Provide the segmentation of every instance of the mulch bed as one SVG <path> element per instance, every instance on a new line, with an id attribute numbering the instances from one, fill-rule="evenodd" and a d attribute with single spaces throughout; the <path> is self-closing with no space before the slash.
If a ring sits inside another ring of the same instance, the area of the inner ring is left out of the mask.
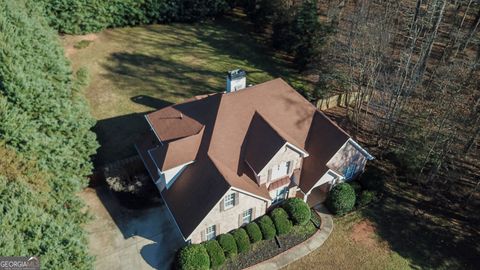
<path id="1" fill-rule="evenodd" d="M 317 227 L 315 226 L 314 222 L 310 221 L 304 226 L 295 226 L 290 234 L 279 236 L 278 238 L 282 247 L 278 246 L 275 239 L 269 240 L 264 240 L 252 245 L 250 250 L 244 253 L 238 255 L 224 264 L 221 269 L 238 270 L 246 268 L 254 265 L 269 259 L 305 241 L 318 231 Z M 318 226 L 320 218 L 316 212 L 312 210 L 313 218 Z"/>

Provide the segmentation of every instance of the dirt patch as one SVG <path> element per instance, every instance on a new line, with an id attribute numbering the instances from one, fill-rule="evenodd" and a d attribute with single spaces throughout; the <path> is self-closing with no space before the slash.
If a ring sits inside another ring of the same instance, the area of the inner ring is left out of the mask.
<path id="1" fill-rule="evenodd" d="M 365 220 L 362 221 L 354 225 L 351 232 L 351 237 L 354 242 L 363 244 L 364 245 L 368 247 L 374 247 L 378 245 L 378 243 L 376 239 L 375 238 L 375 233 L 376 229 L 374 225 L 369 221 Z"/>

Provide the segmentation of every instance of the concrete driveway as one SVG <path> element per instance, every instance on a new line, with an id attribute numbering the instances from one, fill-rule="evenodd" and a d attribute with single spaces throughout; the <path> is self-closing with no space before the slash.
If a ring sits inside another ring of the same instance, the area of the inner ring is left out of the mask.
<path id="1" fill-rule="evenodd" d="M 184 245 L 183 239 L 165 205 L 160 203 L 148 209 L 142 209 L 136 210 L 128 209 L 120 205 L 116 197 L 105 187 L 99 187 L 95 189 L 89 188 L 79 194 L 85 201 L 94 217 L 92 221 L 85 227 L 88 233 L 90 253 L 96 257 L 95 269 L 122 269 L 129 270 L 134 269 L 138 270 L 149 269 L 170 269 L 176 250 Z"/>

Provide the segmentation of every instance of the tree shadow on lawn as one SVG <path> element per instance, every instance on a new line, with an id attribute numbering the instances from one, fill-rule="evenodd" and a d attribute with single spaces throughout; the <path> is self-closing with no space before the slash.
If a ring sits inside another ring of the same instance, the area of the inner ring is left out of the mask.
<path id="1" fill-rule="evenodd" d="M 93 159 L 95 166 L 98 167 L 113 162 L 130 157 L 137 154 L 134 145 L 136 141 L 142 139 L 143 134 L 149 130 L 149 127 L 144 115 L 153 111 L 149 111 L 142 113 L 133 113 L 97 121 L 96 125 L 94 126 L 93 131 L 97 134 L 97 138 L 100 144 L 100 147 Z M 147 106 L 155 110 L 171 105 L 172 103 L 157 99 L 149 96 L 141 95 L 130 98 L 133 102 Z"/>
<path id="2" fill-rule="evenodd" d="M 409 197 L 409 189 L 413 188 L 395 183 L 395 187 L 390 183 L 381 201 L 375 206 L 363 210 L 363 214 L 376 224 L 378 235 L 389 244 L 390 248 L 404 257 L 410 259 L 412 268 L 419 269 L 475 269 L 478 264 L 479 252 L 478 237 L 475 241 L 475 232 L 465 225 L 469 222 L 454 213 L 449 213 L 447 209 L 436 209 L 426 201 Z M 449 222 L 455 218 L 455 222 Z"/>

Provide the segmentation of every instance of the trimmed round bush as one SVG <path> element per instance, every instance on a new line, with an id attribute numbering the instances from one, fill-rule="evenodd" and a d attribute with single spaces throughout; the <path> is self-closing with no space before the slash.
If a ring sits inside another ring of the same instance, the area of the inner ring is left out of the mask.
<path id="1" fill-rule="evenodd" d="M 176 263 L 176 268 L 183 270 L 193 270 L 202 269 L 208 270 L 210 267 L 210 261 L 209 256 L 205 247 L 201 244 L 192 244 L 187 246 L 186 246 L 179 250 L 177 254 Z"/>
<path id="2" fill-rule="evenodd" d="M 247 224 L 245 228 L 248 235 L 251 243 L 255 243 L 260 241 L 261 239 L 262 241 L 262 233 L 259 227 L 256 223 L 252 222 L 248 224 Z"/>
<path id="3" fill-rule="evenodd" d="M 245 229 L 241 228 L 240 228 L 233 231 L 232 234 L 236 242 L 239 254 L 240 253 L 242 253 L 250 249 L 250 241 Z"/>
<path id="4" fill-rule="evenodd" d="M 310 220 L 311 216 L 311 212 L 309 207 L 307 203 L 305 203 L 302 199 L 298 198 L 288 198 L 282 206 L 283 209 L 285 210 L 292 221 L 294 225 L 304 225 Z"/>
<path id="5" fill-rule="evenodd" d="M 352 181 L 348 183 L 351 185 L 355 192 L 356 197 L 360 197 L 358 196 L 360 195 L 362 191 L 362 187 L 360 183 L 357 181 Z"/>
<path id="6" fill-rule="evenodd" d="M 376 192 L 374 191 L 373 191 L 366 190 L 362 192 L 358 200 L 358 205 L 360 206 L 364 206 L 370 203 L 374 200 L 376 196 Z"/>
<path id="7" fill-rule="evenodd" d="M 270 214 L 271 217 L 275 226 L 277 233 L 277 235 L 282 235 L 287 233 L 291 231 L 292 227 L 292 222 L 288 219 L 288 215 L 286 211 L 282 208 L 275 208 Z"/>
<path id="8" fill-rule="evenodd" d="M 222 234 L 217 237 L 217 240 L 224 252 L 226 258 L 231 258 L 237 255 L 238 252 L 236 243 L 234 237 L 230 234 L 226 233 L 228 234 Z"/>
<path id="9" fill-rule="evenodd" d="M 208 241 L 203 243 L 208 254 L 210 259 L 210 264 L 212 268 L 216 268 L 219 267 L 224 264 L 225 260 L 225 255 L 223 250 L 218 241 L 214 240 L 210 240 Z"/>
<path id="10" fill-rule="evenodd" d="M 268 240 L 273 239 L 276 234 L 276 230 L 272 220 L 269 216 L 265 215 L 258 220 L 258 224 L 262 234 L 263 238 L 263 239 Z"/>
<path id="11" fill-rule="evenodd" d="M 326 202 L 327 206 L 331 212 L 337 215 L 341 215 L 346 213 L 352 210 L 355 204 L 356 197 L 355 196 L 355 192 L 353 188 L 347 183 L 341 183 L 334 186 L 330 192 Z"/>

